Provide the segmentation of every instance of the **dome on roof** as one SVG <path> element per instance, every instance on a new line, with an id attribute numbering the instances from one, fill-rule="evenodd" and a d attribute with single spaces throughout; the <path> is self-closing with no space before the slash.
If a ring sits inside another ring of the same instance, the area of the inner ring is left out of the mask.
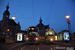
<path id="1" fill-rule="evenodd" d="M 10 15 L 10 13 L 7 9 L 4 13 L 5 14 Z"/>
<path id="2" fill-rule="evenodd" d="M 5 14 L 10 15 L 10 12 L 8 11 L 9 7 L 9 2 L 7 6 L 6 5 L 6 9 L 4 13 Z"/>
<path id="3" fill-rule="evenodd" d="M 40 23 L 36 26 L 44 26 L 44 24 L 42 23 Z"/>

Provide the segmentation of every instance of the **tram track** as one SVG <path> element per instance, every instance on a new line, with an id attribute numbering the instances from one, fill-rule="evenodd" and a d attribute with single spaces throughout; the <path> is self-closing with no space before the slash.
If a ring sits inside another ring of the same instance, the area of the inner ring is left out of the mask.
<path id="1" fill-rule="evenodd" d="M 51 49 L 49 50 L 55 50 L 59 49 L 62 50 L 66 50 L 68 46 L 69 47 L 73 47 L 71 46 L 63 45 L 61 44 L 56 43 L 52 44 L 47 44 L 49 45 L 45 44 Z"/>
<path id="2" fill-rule="evenodd" d="M 8 50 L 27 50 L 25 49 L 31 50 L 35 48 L 37 48 L 34 50 L 39 50 L 39 49 L 38 45 L 32 44 L 26 44 L 19 46 L 15 47 L 15 46 L 12 48 Z M 29 48 L 31 49 L 28 49 Z"/>
<path id="3" fill-rule="evenodd" d="M 46 44 L 37 44 L 39 45 L 33 44 L 26 44 L 16 47 L 10 50 L 53 50 L 58 47 L 59 48 L 65 48 L 63 47 L 67 48 L 66 47 L 65 45 L 53 44 L 48 44 L 50 43 Z"/>
<path id="4" fill-rule="evenodd" d="M 26 48 L 27 45 L 21 48 L 21 50 L 24 50 L 22 49 Z"/>
<path id="5" fill-rule="evenodd" d="M 10 50 L 21 50 L 19 49 L 25 46 L 25 44 L 22 45 L 18 45 L 11 47 L 13 48 L 7 49 Z"/>
<path id="6" fill-rule="evenodd" d="M 35 44 L 30 44 L 31 45 L 27 44 L 27 45 L 21 48 L 21 50 L 26 50 L 28 47 L 30 47 L 30 49 L 29 50 L 32 50 L 33 49 L 36 48 L 36 50 L 41 50 L 39 49 L 38 45 L 35 45 Z M 33 46 L 33 47 L 32 46 Z M 31 48 L 32 47 L 32 48 Z"/>

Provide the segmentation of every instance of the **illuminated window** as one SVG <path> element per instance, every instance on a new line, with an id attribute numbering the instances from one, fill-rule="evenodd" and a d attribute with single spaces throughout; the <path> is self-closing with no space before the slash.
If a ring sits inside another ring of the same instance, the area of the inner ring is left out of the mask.
<path id="1" fill-rule="evenodd" d="M 16 33 L 15 35 L 17 35 Z"/>
<path id="2" fill-rule="evenodd" d="M 49 32 L 50 35 L 52 35 L 52 32 Z"/>
<path id="3" fill-rule="evenodd" d="M 6 30 L 9 31 L 9 29 Z"/>
<path id="4" fill-rule="evenodd" d="M 26 35 L 23 36 L 26 37 Z"/>
<path id="5" fill-rule="evenodd" d="M 48 35 L 47 31 L 45 35 Z"/>
<path id="6" fill-rule="evenodd" d="M 5 16 L 8 17 L 8 15 Z"/>
<path id="7" fill-rule="evenodd" d="M 57 40 L 57 36 L 55 36 L 55 40 Z"/>
<path id="8" fill-rule="evenodd" d="M 31 29 L 34 30 L 34 28 Z"/>
<path id="9" fill-rule="evenodd" d="M 49 33 L 52 34 L 52 32 Z"/>

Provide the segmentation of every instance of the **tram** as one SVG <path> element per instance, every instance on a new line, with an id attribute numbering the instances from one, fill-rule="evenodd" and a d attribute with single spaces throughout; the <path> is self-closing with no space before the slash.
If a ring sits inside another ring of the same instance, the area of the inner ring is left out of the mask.
<path id="1" fill-rule="evenodd" d="M 38 27 L 33 26 L 29 26 L 31 27 L 28 27 L 28 31 L 26 39 L 26 43 L 39 43 L 39 33 L 38 35 L 39 31 Z"/>
<path id="2" fill-rule="evenodd" d="M 54 43 L 55 41 L 55 33 L 52 29 L 52 31 L 49 31 L 49 30 L 45 32 L 45 43 Z"/>

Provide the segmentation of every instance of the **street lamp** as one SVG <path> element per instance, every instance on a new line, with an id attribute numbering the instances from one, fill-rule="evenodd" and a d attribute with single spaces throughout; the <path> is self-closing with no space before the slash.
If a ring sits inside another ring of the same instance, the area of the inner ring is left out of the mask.
<path id="1" fill-rule="evenodd" d="M 66 17 L 67 19 L 66 20 L 68 24 L 68 27 L 69 33 L 71 29 L 69 26 L 70 24 L 71 26 L 69 18 L 71 16 L 67 15 Z"/>
<path id="2" fill-rule="evenodd" d="M 70 35 L 69 33 L 70 37 L 70 44 L 71 42 L 71 24 L 69 18 L 71 16 L 67 15 L 66 17 L 67 19 L 66 20 L 68 24 L 68 28 Z"/>
<path id="3" fill-rule="evenodd" d="M 70 16 L 68 15 L 66 17 L 68 20 Z"/>
<path id="4" fill-rule="evenodd" d="M 12 17 L 12 18 L 14 21 L 16 17 Z"/>

